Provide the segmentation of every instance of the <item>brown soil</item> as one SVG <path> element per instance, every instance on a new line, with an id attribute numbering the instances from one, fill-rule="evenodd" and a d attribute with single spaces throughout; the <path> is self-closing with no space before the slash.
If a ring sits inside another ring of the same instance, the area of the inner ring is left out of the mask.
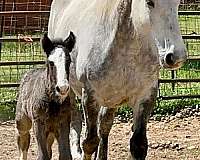
<path id="1" fill-rule="evenodd" d="M 179 119 L 173 120 L 169 122 L 164 121 L 164 122 L 151 121 L 148 125 L 148 135 L 149 143 L 148 160 L 200 160 L 200 118 L 189 118 Z M 128 145 L 129 139 L 131 132 L 130 133 L 131 123 L 117 123 L 119 124 L 114 124 L 109 138 L 109 160 L 126 160 L 128 156 Z M 18 152 L 16 142 L 16 137 L 15 125 L 13 121 L 8 122 L 0 123 L 0 160 L 17 160 Z M 28 159 L 36 159 L 37 152 L 37 148 L 34 137 L 33 135 L 31 141 L 31 146 L 28 155 Z M 57 147 L 55 142 L 53 149 L 53 159 L 57 160 Z"/>

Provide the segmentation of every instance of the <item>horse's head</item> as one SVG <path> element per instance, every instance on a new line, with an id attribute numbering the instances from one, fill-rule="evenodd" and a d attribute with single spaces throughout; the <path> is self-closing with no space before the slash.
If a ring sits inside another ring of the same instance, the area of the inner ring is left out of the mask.
<path id="1" fill-rule="evenodd" d="M 70 53 L 71 52 L 74 46 L 75 42 L 75 37 L 73 33 L 71 31 L 70 34 L 67 38 L 66 40 L 62 41 L 63 40 L 59 40 L 51 41 L 47 36 L 47 34 L 45 34 L 42 40 L 42 45 L 43 49 L 47 56 L 47 76 L 50 82 L 51 86 L 49 87 L 54 88 L 55 88 L 57 96 L 58 95 L 63 95 L 61 96 L 68 95 L 70 87 L 69 86 L 69 69 L 71 61 L 69 52 Z"/>
<path id="2" fill-rule="evenodd" d="M 136 22 L 142 31 L 151 33 L 153 37 L 155 43 L 158 49 L 158 51 L 160 59 L 160 65 L 164 67 L 165 68 L 172 69 L 176 69 L 181 67 L 183 63 L 186 59 L 186 49 L 184 44 L 182 38 L 179 27 L 178 20 L 178 8 L 180 1 L 181 0 L 142 0 L 138 2 L 137 0 L 133 0 L 132 11 L 133 12 L 138 15 L 138 20 L 136 20 Z M 136 11 L 133 10 L 136 9 Z"/>

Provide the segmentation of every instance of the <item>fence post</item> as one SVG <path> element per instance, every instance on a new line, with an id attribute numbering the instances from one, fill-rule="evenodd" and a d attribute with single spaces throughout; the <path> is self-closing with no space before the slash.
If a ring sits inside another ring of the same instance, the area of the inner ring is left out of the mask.
<path id="1" fill-rule="evenodd" d="M 175 71 L 173 69 L 171 72 L 171 79 L 175 79 Z M 174 93 L 175 89 L 175 83 L 172 82 L 172 90 Z"/>
<path id="2" fill-rule="evenodd" d="M 3 31 L 4 23 L 4 16 L 1 17 L 1 21 L 0 34 L 0 39 L 3 35 Z M 3 0 L 2 9 L 2 11 L 5 11 L 5 0 Z M 1 60 L 1 52 L 2 46 L 2 42 L 0 42 L 0 62 Z"/>

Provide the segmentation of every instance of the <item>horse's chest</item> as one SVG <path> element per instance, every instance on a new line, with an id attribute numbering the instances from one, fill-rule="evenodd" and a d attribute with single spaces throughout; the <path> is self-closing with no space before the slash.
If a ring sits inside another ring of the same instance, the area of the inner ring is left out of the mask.
<path id="1" fill-rule="evenodd" d="M 34 119 L 42 119 L 47 122 L 53 124 L 51 125 L 59 123 L 67 117 L 69 116 L 71 108 L 70 101 L 68 100 L 63 101 L 65 102 L 59 103 L 52 101 L 46 102 L 43 100 L 37 102 L 37 105 L 32 105 L 32 112 L 31 112 Z"/>

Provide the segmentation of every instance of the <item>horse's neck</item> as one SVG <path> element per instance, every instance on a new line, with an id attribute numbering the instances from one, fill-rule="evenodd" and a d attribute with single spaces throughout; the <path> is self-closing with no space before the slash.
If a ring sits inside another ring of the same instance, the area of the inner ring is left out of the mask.
<path id="1" fill-rule="evenodd" d="M 117 12 L 118 15 L 120 19 L 118 20 L 123 21 L 125 20 L 123 19 L 130 17 L 131 12 L 132 0 L 102 0 L 104 1 L 100 0 L 96 0 L 96 2 L 94 4 L 95 7 L 93 7 L 97 10 L 101 10 L 101 12 L 108 16 L 113 14 L 113 12 Z"/>

